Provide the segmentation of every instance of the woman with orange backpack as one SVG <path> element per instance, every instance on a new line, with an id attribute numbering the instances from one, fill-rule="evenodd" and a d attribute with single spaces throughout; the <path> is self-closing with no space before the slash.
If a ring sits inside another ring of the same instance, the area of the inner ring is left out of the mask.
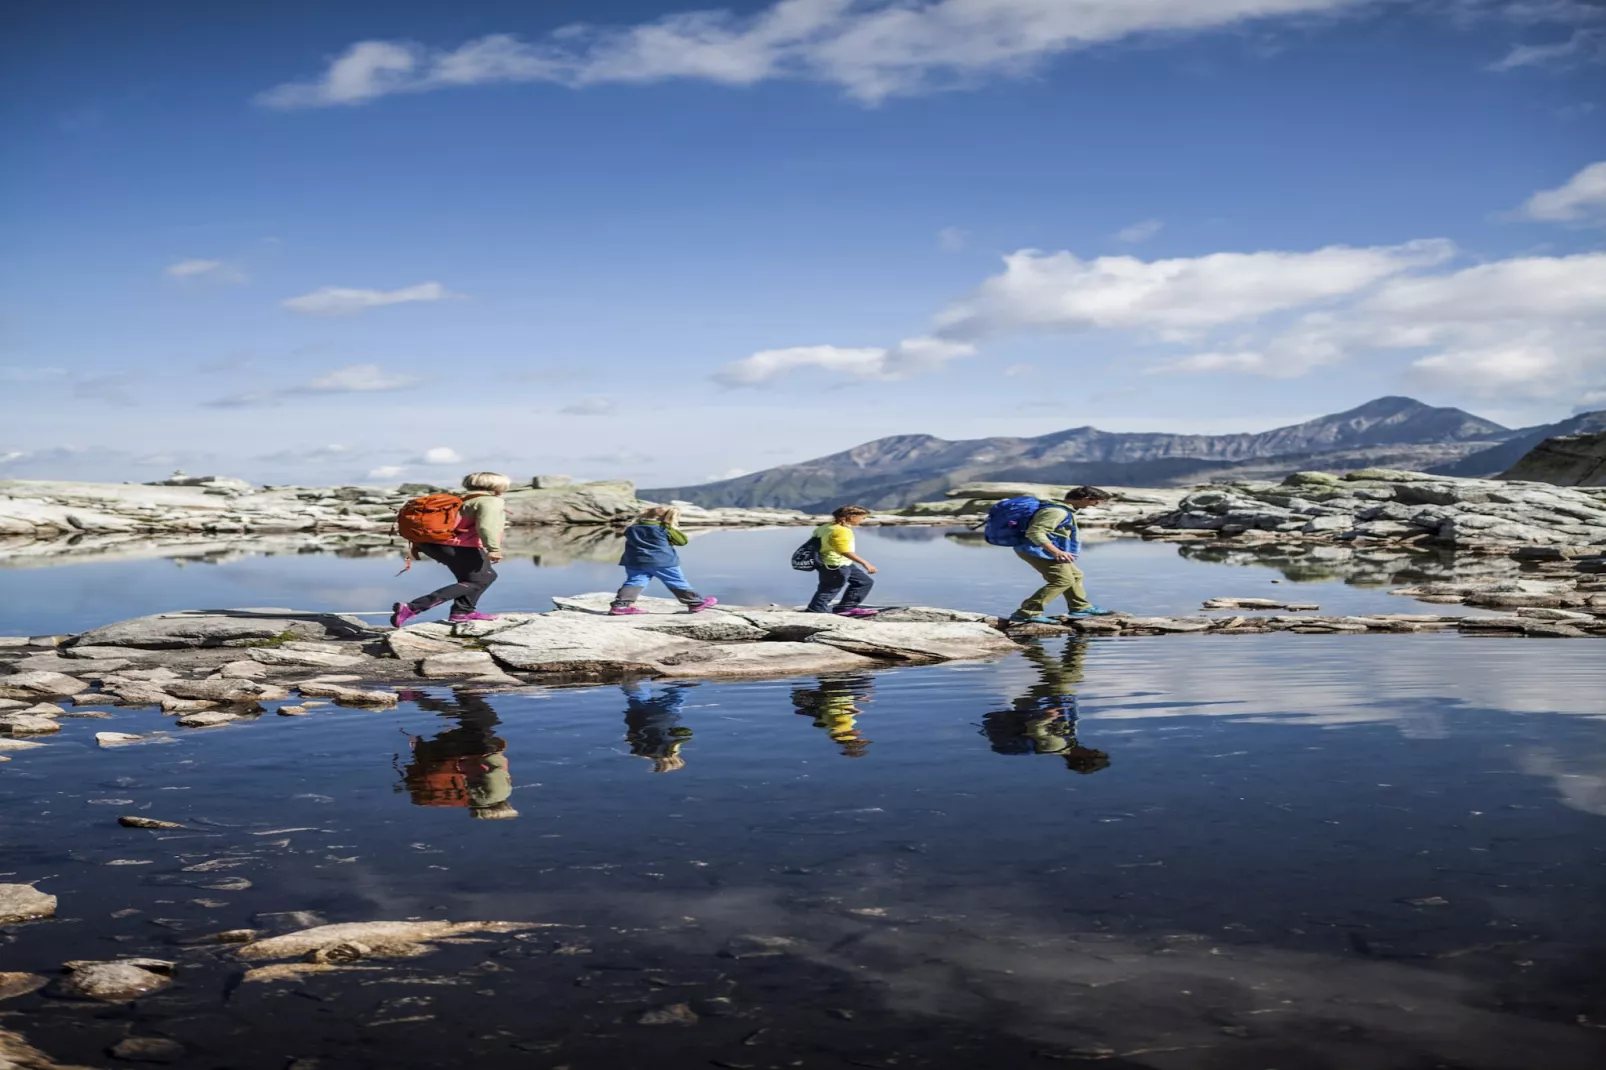
<path id="1" fill-rule="evenodd" d="M 502 560 L 502 538 L 507 519 L 502 496 L 512 484 L 506 475 L 478 471 L 463 478 L 466 495 L 434 494 L 408 501 L 398 516 L 398 532 L 412 544 L 413 551 L 448 567 L 456 582 L 406 603 L 395 602 L 390 620 L 393 627 L 402 628 L 410 619 L 445 601 L 452 601 L 449 622 L 496 619 L 477 611 L 478 600 L 498 576 L 492 565 Z"/>

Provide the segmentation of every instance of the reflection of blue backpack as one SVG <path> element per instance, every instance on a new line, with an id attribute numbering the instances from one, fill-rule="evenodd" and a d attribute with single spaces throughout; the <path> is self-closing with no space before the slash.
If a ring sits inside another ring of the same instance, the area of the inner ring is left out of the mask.
<path id="1" fill-rule="evenodd" d="M 1036 497 L 1024 496 L 999 501 L 988 512 L 983 531 L 984 539 L 989 544 L 1006 547 L 1022 547 L 1027 545 L 1026 532 L 1035 514 L 1046 504 Z"/>

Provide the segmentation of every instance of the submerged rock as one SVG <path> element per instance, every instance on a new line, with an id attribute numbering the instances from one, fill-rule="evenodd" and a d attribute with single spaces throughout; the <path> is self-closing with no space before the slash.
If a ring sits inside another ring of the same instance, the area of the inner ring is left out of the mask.
<path id="1" fill-rule="evenodd" d="M 500 922 L 399 921 L 377 921 L 323 925 L 254 941 L 241 947 L 237 953 L 243 960 L 256 961 L 302 958 L 346 946 L 359 945 L 364 949 L 360 957 L 409 958 L 429 953 L 433 944 L 491 934 L 518 933 L 538 926 L 532 923 Z"/>
<path id="2" fill-rule="evenodd" d="M 111 961 L 77 961 L 64 964 L 67 975 L 53 986 L 52 992 L 60 996 L 110 1002 L 127 1002 L 163 989 L 170 984 L 174 963 L 164 960 L 137 958 Z"/>
<path id="3" fill-rule="evenodd" d="M 0 1002 L 36 991 L 49 983 L 49 978 L 35 974 L 23 972 L 0 972 Z M 5 1066 L 4 1060 L 0 1057 L 0 1068 Z"/>
<path id="4" fill-rule="evenodd" d="M 0 1070 L 90 1070 L 86 1067 L 56 1063 L 52 1058 L 28 1043 L 21 1035 L 6 1029 L 0 1029 Z"/>
<path id="5" fill-rule="evenodd" d="M 0 924 L 5 924 L 54 917 L 57 906 L 57 896 L 40 892 L 31 884 L 10 883 L 0 885 Z"/>
<path id="6" fill-rule="evenodd" d="M 107 1054 L 122 1061 L 162 1064 L 176 1062 L 186 1054 L 186 1050 L 181 1043 L 165 1037 L 133 1036 L 124 1038 L 107 1049 Z"/>

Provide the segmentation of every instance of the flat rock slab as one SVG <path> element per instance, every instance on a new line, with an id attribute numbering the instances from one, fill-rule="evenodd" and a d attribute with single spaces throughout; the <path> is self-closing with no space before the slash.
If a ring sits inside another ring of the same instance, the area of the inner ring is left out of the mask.
<path id="1" fill-rule="evenodd" d="M 355 618 L 331 614 L 317 614 L 277 608 L 192 611 L 147 616 L 105 626 L 76 636 L 69 645 L 166 649 L 194 647 L 240 646 L 285 638 L 314 639 L 361 639 L 378 635 L 377 630 Z"/>
<path id="2" fill-rule="evenodd" d="M 0 924 L 5 924 L 53 917 L 57 907 L 57 896 L 39 892 L 32 884 L 0 884 Z"/>
<path id="3" fill-rule="evenodd" d="M 438 678 L 492 674 L 498 671 L 494 660 L 490 654 L 482 651 L 459 650 L 451 653 L 440 653 L 423 658 L 419 666 L 419 673 L 425 677 Z"/>
<path id="4" fill-rule="evenodd" d="M 50 734 L 60 731 L 60 726 L 55 718 L 28 714 L 14 713 L 0 715 L 0 734 L 15 736 Z"/>
<path id="5" fill-rule="evenodd" d="M 770 641 L 758 643 L 708 644 L 710 657 L 706 660 L 687 660 L 679 664 L 658 664 L 654 670 L 666 677 L 712 679 L 799 675 L 869 670 L 882 664 L 871 658 L 824 644 L 795 642 Z"/>
<path id="6" fill-rule="evenodd" d="M 53 994 L 64 997 L 90 999 L 105 1002 L 128 1002 L 161 990 L 171 984 L 172 962 L 145 958 L 101 962 L 81 961 L 64 964 L 68 974 L 53 986 Z"/>
<path id="7" fill-rule="evenodd" d="M 284 647 L 263 647 L 252 650 L 250 658 L 264 665 L 325 668 L 349 668 L 361 665 L 367 658 L 359 652 L 337 653 L 313 649 L 296 649 L 297 644 L 290 644 Z"/>
<path id="8" fill-rule="evenodd" d="M 697 650 L 706 644 L 627 625 L 624 621 L 578 614 L 556 613 L 486 636 L 484 643 L 500 664 L 513 669 L 547 672 L 586 672 L 601 669 L 651 671 L 655 663 Z"/>
<path id="9" fill-rule="evenodd" d="M 989 624 L 956 622 L 924 623 L 901 623 L 846 619 L 836 627 L 820 631 L 806 641 L 810 644 L 823 644 L 867 656 L 898 660 L 956 660 L 1000 655 L 1018 649 L 1017 643 Z"/>
<path id="10" fill-rule="evenodd" d="M 0 699 L 29 700 L 36 702 L 43 697 L 70 696 L 86 690 L 89 686 L 86 681 L 54 671 L 24 671 L 0 677 Z"/>
<path id="11" fill-rule="evenodd" d="M 308 681 L 297 685 L 298 692 L 305 697 L 318 697 L 331 698 L 337 705 L 367 708 L 388 708 L 398 704 L 398 695 L 390 691 L 362 689 L 335 683 Z"/>

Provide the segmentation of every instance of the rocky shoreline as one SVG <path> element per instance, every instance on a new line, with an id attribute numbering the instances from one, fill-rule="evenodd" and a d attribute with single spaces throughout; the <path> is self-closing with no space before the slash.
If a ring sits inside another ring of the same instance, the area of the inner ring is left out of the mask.
<path id="1" fill-rule="evenodd" d="M 1318 606 L 1257 598 L 1211 598 L 1196 615 L 1155 617 L 1120 614 L 1056 624 L 1020 625 L 986 614 L 927 607 L 892 609 L 866 620 L 805 613 L 789 606 L 728 606 L 688 615 L 671 599 L 642 599 L 640 617 L 608 617 L 609 592 L 554 599 L 556 609 L 543 613 L 509 613 L 490 621 L 416 624 L 399 630 L 368 623 L 356 616 L 277 609 L 190 611 L 140 617 L 72 635 L 0 637 L 0 737 L 54 734 L 62 717 L 95 716 L 93 706 L 158 707 L 182 728 L 213 727 L 272 711 L 292 717 L 328 702 L 355 707 L 393 707 L 408 689 L 436 683 L 487 691 L 644 677 L 711 680 L 780 677 L 1001 657 L 1038 636 L 1126 637 L 1193 634 L 1223 635 L 1454 632 L 1461 635 L 1554 638 L 1606 637 L 1606 556 L 1570 556 L 1559 549 L 1531 548 L 1517 575 L 1436 580 L 1391 591 L 1423 602 L 1465 605 L 1471 612 L 1322 616 Z M 102 745 L 134 743 L 140 738 L 105 732 Z"/>

